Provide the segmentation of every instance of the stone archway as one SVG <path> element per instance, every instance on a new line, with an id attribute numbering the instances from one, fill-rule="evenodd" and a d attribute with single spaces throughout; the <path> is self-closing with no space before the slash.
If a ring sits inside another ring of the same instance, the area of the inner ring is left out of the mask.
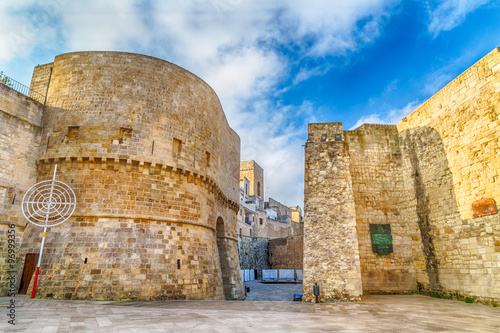
<path id="1" fill-rule="evenodd" d="M 225 227 L 223 218 L 218 216 L 216 224 L 216 231 L 217 243 L 219 258 L 220 267 L 222 278 L 223 287 L 224 295 L 225 299 L 233 299 L 233 287 L 231 283 L 231 269 L 228 256 L 228 250 L 227 241 L 225 233 Z"/>

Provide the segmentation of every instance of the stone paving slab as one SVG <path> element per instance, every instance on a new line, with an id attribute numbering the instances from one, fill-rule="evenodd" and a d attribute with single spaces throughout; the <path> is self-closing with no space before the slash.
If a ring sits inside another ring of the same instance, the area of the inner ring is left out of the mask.
<path id="1" fill-rule="evenodd" d="M 155 302 L 118 302 L 68 301 L 16 298 L 16 326 L 7 323 L 6 309 L 10 299 L 0 297 L 0 332 L 176 332 L 500 332 L 500 309 L 478 304 L 468 304 L 461 302 L 416 295 L 393 295 L 391 296 L 365 296 L 363 302 L 358 303 L 316 304 L 296 302 L 258 301 L 177 301 Z"/>

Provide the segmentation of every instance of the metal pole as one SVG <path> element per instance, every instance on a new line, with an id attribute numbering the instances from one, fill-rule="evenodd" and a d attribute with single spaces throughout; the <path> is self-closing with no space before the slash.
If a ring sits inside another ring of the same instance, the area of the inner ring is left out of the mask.
<path id="1" fill-rule="evenodd" d="M 46 233 L 48 221 L 50 214 L 50 209 L 52 208 L 53 192 L 55 179 L 56 177 L 57 165 L 56 163 L 53 176 L 53 180 L 51 186 L 49 197 L 48 206 L 47 208 L 45 224 L 43 233 L 41 245 L 40 252 L 38 259 L 38 260 L 33 288 L 31 297 L 32 299 L 35 297 L 37 281 L 38 280 L 39 270 L 41 262 Z"/>

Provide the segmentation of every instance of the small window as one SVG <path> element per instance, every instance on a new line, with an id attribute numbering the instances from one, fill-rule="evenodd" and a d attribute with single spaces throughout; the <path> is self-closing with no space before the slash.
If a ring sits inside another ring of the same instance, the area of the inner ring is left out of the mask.
<path id="1" fill-rule="evenodd" d="M 335 134 L 335 141 L 341 141 L 342 139 L 342 135 L 340 134 Z"/>
<path id="2" fill-rule="evenodd" d="M 207 150 L 205 153 L 206 157 L 206 166 L 209 167 L 210 165 L 210 154 Z"/>
<path id="3" fill-rule="evenodd" d="M 324 133 L 321 137 L 321 141 L 324 142 L 326 141 L 327 137 L 326 133 L 325 135 Z"/>
<path id="4" fill-rule="evenodd" d="M 250 230 L 249 235 L 251 238 L 252 236 L 252 230 Z"/>
<path id="5" fill-rule="evenodd" d="M 263 220 L 261 217 L 259 220 L 259 224 L 262 225 L 263 224 Z"/>
<path id="6" fill-rule="evenodd" d="M 79 126 L 72 126 L 68 127 L 68 140 L 72 142 L 74 142 L 78 140 L 79 134 Z"/>
<path id="7" fill-rule="evenodd" d="M 261 186 L 259 181 L 257 184 L 257 194 L 260 198 L 261 195 L 260 190 Z"/>
<path id="8" fill-rule="evenodd" d="M 178 139 L 174 138 L 173 141 L 173 145 L 172 152 L 175 158 L 176 157 L 180 157 L 181 151 L 182 141 Z"/>
<path id="9" fill-rule="evenodd" d="M 130 128 L 126 128 L 122 127 L 121 129 L 120 127 L 120 133 L 119 144 L 130 144 L 132 133 L 132 129 Z"/>

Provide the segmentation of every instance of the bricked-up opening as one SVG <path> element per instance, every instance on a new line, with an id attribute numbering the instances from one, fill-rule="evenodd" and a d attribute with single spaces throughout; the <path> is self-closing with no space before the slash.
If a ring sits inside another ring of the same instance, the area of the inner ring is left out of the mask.
<path id="1" fill-rule="evenodd" d="M 173 139 L 173 144 L 172 149 L 173 157 L 179 158 L 181 153 L 182 145 L 182 141 L 178 139 L 174 138 Z"/>
<path id="2" fill-rule="evenodd" d="M 120 128 L 120 134 L 119 143 L 122 144 L 130 144 L 132 135 L 132 130 L 131 128 L 127 128 L 124 127 Z"/>
<path id="3" fill-rule="evenodd" d="M 68 127 L 68 139 L 70 142 L 74 142 L 78 141 L 79 135 L 79 131 L 80 127 L 78 126 L 72 126 Z"/>
<path id="4" fill-rule="evenodd" d="M 232 295 L 231 274 L 230 266 L 228 258 L 227 243 L 226 245 L 227 240 L 225 234 L 225 228 L 223 219 L 220 217 L 218 217 L 216 225 L 217 247 L 218 248 L 219 260 L 222 278 L 223 288 L 225 299 L 233 299 Z"/>
<path id="5" fill-rule="evenodd" d="M 209 167 L 210 165 L 210 154 L 207 150 L 205 153 L 206 157 L 206 166 Z"/>

